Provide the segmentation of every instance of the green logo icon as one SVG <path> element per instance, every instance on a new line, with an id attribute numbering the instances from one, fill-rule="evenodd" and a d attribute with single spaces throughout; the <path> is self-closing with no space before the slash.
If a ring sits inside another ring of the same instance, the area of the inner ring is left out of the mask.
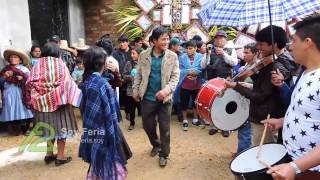
<path id="1" fill-rule="evenodd" d="M 29 136 L 20 144 L 19 148 L 19 152 L 23 152 L 26 150 L 30 152 L 47 152 L 47 147 L 48 146 L 51 150 L 52 148 L 53 150 L 54 146 L 51 141 L 51 140 L 55 138 L 55 132 L 54 128 L 47 123 L 42 122 L 38 122 L 31 132 Z M 49 136 L 45 138 L 41 138 L 35 139 L 33 142 L 33 138 L 39 136 L 43 134 L 43 130 L 48 128 L 49 132 Z M 46 146 L 38 146 L 38 144 L 44 143 L 42 142 L 47 142 L 47 146 Z M 55 147 L 54 151 L 57 149 Z"/>

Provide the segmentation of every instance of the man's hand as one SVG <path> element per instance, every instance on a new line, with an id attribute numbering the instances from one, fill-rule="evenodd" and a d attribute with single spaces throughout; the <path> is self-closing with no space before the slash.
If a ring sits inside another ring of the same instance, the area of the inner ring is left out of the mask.
<path id="1" fill-rule="evenodd" d="M 4 74 L 4 76 L 5 78 L 13 76 L 13 72 L 11 71 L 6 71 Z"/>
<path id="2" fill-rule="evenodd" d="M 284 164 L 277 165 L 275 166 L 270 168 L 267 172 L 267 173 L 272 175 L 273 179 L 278 180 L 294 180 L 295 178 L 295 171 L 292 166 L 288 163 Z"/>
<path id="3" fill-rule="evenodd" d="M 132 95 L 133 99 L 137 102 L 140 102 L 141 100 L 141 98 L 138 93 L 133 93 L 133 97 Z"/>
<path id="4" fill-rule="evenodd" d="M 227 79 L 225 82 L 225 87 L 228 88 L 234 88 L 235 87 L 237 83 Z"/>
<path id="5" fill-rule="evenodd" d="M 23 79 L 23 77 L 21 76 L 16 76 L 19 81 Z"/>
<path id="6" fill-rule="evenodd" d="M 265 123 L 269 126 L 267 127 L 272 129 L 272 131 L 275 131 L 283 127 L 283 122 L 285 121 L 281 118 L 282 119 L 277 119 L 271 118 L 268 120 L 264 120 L 260 122 L 265 124 Z"/>
<path id="7" fill-rule="evenodd" d="M 118 70 L 115 64 L 114 64 L 110 62 L 108 62 L 107 65 L 107 69 L 108 69 L 112 72 L 114 72 Z"/>
<path id="8" fill-rule="evenodd" d="M 159 101 L 163 101 L 165 98 L 166 96 L 167 98 L 168 93 L 163 90 L 161 90 L 157 92 L 156 95 L 155 94 L 157 100 Z"/>
<path id="9" fill-rule="evenodd" d="M 217 47 L 215 48 L 216 54 L 219 56 L 221 56 L 225 53 L 224 52 L 223 48 Z"/>
<path id="10" fill-rule="evenodd" d="M 271 76 L 271 81 L 274 86 L 278 87 L 282 87 L 284 83 L 284 77 L 283 75 L 279 70 L 278 68 L 276 71 L 271 71 L 272 75 Z"/>

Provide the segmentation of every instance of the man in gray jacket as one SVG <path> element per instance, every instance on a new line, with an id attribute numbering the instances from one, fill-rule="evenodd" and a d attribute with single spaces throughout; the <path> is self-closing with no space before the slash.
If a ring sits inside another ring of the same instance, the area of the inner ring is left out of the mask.
<path id="1" fill-rule="evenodd" d="M 153 47 L 142 52 L 138 60 L 137 71 L 133 86 L 133 98 L 137 101 L 141 101 L 141 112 L 144 129 L 153 147 L 151 154 L 152 158 L 159 153 L 160 158 L 159 163 L 160 167 L 165 167 L 167 163 L 167 158 L 170 152 L 170 123 L 172 104 L 172 98 L 178 82 L 179 80 L 179 64 L 177 55 L 168 49 L 169 37 L 167 29 L 158 26 L 152 33 L 150 38 L 154 45 Z M 160 132 L 160 139 L 159 139 L 156 131 L 157 125 L 156 119 L 158 120 Z"/>

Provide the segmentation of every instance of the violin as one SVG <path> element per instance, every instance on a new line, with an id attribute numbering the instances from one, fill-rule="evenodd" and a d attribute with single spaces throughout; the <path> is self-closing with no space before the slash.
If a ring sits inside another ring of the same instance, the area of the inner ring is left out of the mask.
<path id="1" fill-rule="evenodd" d="M 233 80 L 231 81 L 243 81 L 247 78 L 258 72 L 263 68 L 267 66 L 273 62 L 273 55 L 270 55 L 262 58 L 258 58 L 259 56 L 258 54 L 254 59 L 254 64 L 246 66 L 245 67 L 244 69 L 231 79 Z"/>

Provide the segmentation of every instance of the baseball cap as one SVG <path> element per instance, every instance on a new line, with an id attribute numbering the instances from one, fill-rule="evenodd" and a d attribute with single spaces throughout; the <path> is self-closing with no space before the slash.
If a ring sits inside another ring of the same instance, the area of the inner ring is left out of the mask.
<path id="1" fill-rule="evenodd" d="M 179 39 L 174 37 L 174 39 L 173 37 L 170 41 L 170 45 L 180 45 L 181 44 Z"/>
<path id="2" fill-rule="evenodd" d="M 53 42 L 58 43 L 60 42 L 60 37 L 58 35 L 54 35 L 50 37 L 49 42 Z"/>

